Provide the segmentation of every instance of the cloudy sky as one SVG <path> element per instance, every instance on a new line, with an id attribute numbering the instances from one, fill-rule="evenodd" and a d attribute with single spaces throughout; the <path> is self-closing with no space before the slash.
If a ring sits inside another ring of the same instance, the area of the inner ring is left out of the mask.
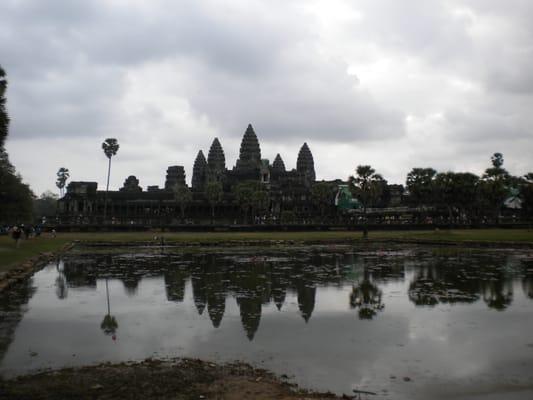
<path id="1" fill-rule="evenodd" d="M 358 164 L 370 164 L 390 182 L 403 183 L 410 168 L 431 166 L 439 170 L 467 170 L 482 174 L 493 152 L 503 152 L 506 166 L 514 175 L 533 171 L 533 1 L 527 0 L 401 0 L 225 0 L 46 0 L 1 0 L 0 5 L 0 63 L 9 75 L 8 108 L 12 121 L 7 147 L 12 161 L 37 194 L 55 187 L 55 173 L 62 165 L 71 170 L 71 180 L 98 181 L 101 188 L 106 182 L 106 160 L 100 144 L 107 137 L 117 137 L 121 147 L 113 162 L 111 186 L 118 189 L 129 174 L 137 175 L 142 185 L 163 185 L 167 165 L 184 165 L 190 182 L 193 161 L 199 149 L 207 150 L 214 137 L 221 139 L 229 168 L 233 166 L 238 155 L 240 140 L 248 123 L 252 123 L 259 137 L 263 157 L 272 160 L 279 151 L 289 169 L 295 167 L 298 149 L 306 140 L 314 155 L 318 179 L 346 178 Z"/>

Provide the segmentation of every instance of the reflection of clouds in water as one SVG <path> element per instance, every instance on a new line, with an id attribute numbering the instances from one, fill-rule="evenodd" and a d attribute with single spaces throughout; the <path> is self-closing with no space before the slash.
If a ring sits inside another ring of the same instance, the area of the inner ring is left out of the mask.
<path id="1" fill-rule="evenodd" d="M 313 250 L 297 248 L 288 255 L 286 250 L 269 250 L 264 254 L 254 249 L 254 255 L 250 255 L 246 249 L 236 249 L 236 255 L 228 254 L 228 248 L 217 252 L 174 253 L 156 254 L 143 253 L 132 256 L 102 254 L 93 258 L 93 263 L 82 257 L 67 262 L 68 282 L 72 281 L 74 286 L 86 283 L 93 285 L 96 277 L 104 274 L 122 279 L 127 295 L 135 296 L 139 282 L 143 277 L 163 274 L 167 299 L 176 302 L 183 302 L 186 279 L 191 279 L 195 307 L 201 316 L 206 307 L 213 326 L 220 326 L 224 313 L 226 296 L 234 296 L 242 309 L 240 313 L 243 327 L 249 337 L 253 339 L 261 318 L 261 304 L 274 302 L 280 311 L 283 307 L 287 290 L 296 290 L 300 314 L 306 322 L 311 318 L 316 305 L 316 288 L 320 285 L 343 287 L 349 280 L 353 282 L 352 292 L 349 298 L 330 300 L 330 307 L 358 308 L 360 318 L 372 318 L 385 307 L 382 289 L 396 283 L 403 282 L 407 274 L 415 274 L 408 289 L 408 297 L 416 305 L 434 306 L 440 303 L 463 303 L 474 302 L 482 298 L 489 307 L 502 310 L 512 303 L 512 288 L 508 281 L 511 277 L 509 271 L 516 271 L 516 264 L 520 265 L 519 257 L 499 256 L 499 265 L 487 264 L 482 261 L 498 259 L 498 254 L 440 249 L 435 252 L 420 248 L 406 249 L 391 249 L 378 245 L 376 250 L 343 248 L 344 252 L 333 246 L 330 253 L 323 247 Z M 464 257 L 471 257 L 465 265 Z"/>
<path id="2" fill-rule="evenodd" d="M 481 251 L 439 253 L 417 249 L 410 251 L 404 260 L 400 255 L 377 257 L 346 249 L 347 255 L 336 249 L 329 254 L 322 249 L 318 252 L 297 250 L 305 255 L 304 261 L 272 262 L 256 257 L 253 262 L 235 263 L 217 254 L 168 254 L 163 257 L 123 256 L 110 259 L 104 255 L 70 256 L 65 260 L 64 277 L 70 295 L 59 302 L 56 294 L 58 273 L 55 269 L 40 271 L 34 279 L 40 290 L 30 301 L 28 318 L 19 324 L 16 337 L 5 358 L 9 367 L 25 369 L 30 365 L 65 365 L 100 360 L 120 360 L 158 355 L 186 355 L 262 361 L 282 372 L 302 372 L 302 383 L 321 385 L 325 389 L 354 383 L 361 389 L 365 382 L 375 382 L 390 374 L 399 375 L 403 372 L 424 378 L 420 365 L 432 373 L 463 379 L 499 369 L 524 356 L 500 339 L 506 335 L 517 344 L 533 323 L 527 316 L 521 316 L 517 330 L 519 308 L 533 303 L 519 296 L 512 296 L 503 313 L 492 313 L 481 296 L 487 292 L 487 301 L 499 301 L 499 294 L 507 295 L 511 289 L 509 282 L 525 289 L 532 285 L 524 259 L 517 263 L 518 267 L 506 267 L 509 254 L 487 254 Z M 120 334 L 114 347 L 103 341 L 100 326 L 106 311 L 104 277 L 109 279 L 112 314 L 120 325 Z M 380 315 L 369 321 L 361 321 L 350 307 L 352 295 L 356 309 L 369 307 Z M 437 298 L 432 307 L 415 307 L 414 294 Z M 32 343 L 39 355 L 35 360 L 28 359 L 26 343 Z M 289 258 L 280 250 L 278 256 L 270 250 L 269 257 Z M 124 288 L 134 282 L 135 290 L 128 294 Z"/>
<path id="3" fill-rule="evenodd" d="M 489 308 L 503 311 L 513 303 L 513 281 L 518 278 L 520 269 L 520 258 L 513 255 L 499 255 L 489 252 L 476 254 L 470 254 L 470 258 L 452 253 L 447 256 L 440 255 L 428 260 L 424 263 L 417 265 L 414 271 L 414 278 L 410 284 L 408 294 L 411 301 L 418 306 L 434 306 L 440 303 L 471 303 L 482 299 Z"/>
<path id="4" fill-rule="evenodd" d="M 315 315 L 307 324 L 302 322 L 302 317 L 293 311 L 280 313 L 271 308 L 263 309 L 260 328 L 252 341 L 243 342 L 240 325 L 232 318 L 223 330 L 210 334 L 208 343 L 198 343 L 190 352 L 200 357 L 212 358 L 214 353 L 220 360 L 232 360 L 237 359 L 293 376 L 297 382 L 311 388 L 334 389 L 348 393 L 354 380 L 359 385 L 364 381 L 372 382 L 371 388 L 376 389 L 376 376 L 392 373 L 388 362 L 383 363 L 381 351 L 386 353 L 391 349 L 390 338 L 395 337 L 397 341 L 406 342 L 407 321 L 395 316 L 389 320 L 385 330 L 384 324 L 377 327 L 342 313 L 323 313 Z M 297 303 L 297 294 L 291 291 L 287 293 L 287 304 Z M 317 299 L 321 296 L 323 288 L 317 288 Z"/>

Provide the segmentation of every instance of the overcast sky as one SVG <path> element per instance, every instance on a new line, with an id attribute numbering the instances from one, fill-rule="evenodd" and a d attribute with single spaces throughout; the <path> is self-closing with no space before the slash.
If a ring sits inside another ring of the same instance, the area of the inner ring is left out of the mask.
<path id="1" fill-rule="evenodd" d="M 220 138 L 229 168 L 234 165 L 246 125 L 251 122 L 259 138 L 263 157 L 272 160 L 279 151 L 288 168 L 294 168 L 299 147 L 306 141 L 314 155 L 317 179 L 347 178 L 359 164 L 370 164 L 391 183 L 403 183 L 410 168 L 431 166 L 439 170 L 471 171 L 480 174 L 488 166 L 492 152 L 503 152 L 507 169 L 517 175 L 533 171 L 533 0 L 485 0 L 445 1 L 409 0 L 321 1 L 299 0 L 156 0 L 0 0 L 0 63 L 9 75 L 8 108 L 12 121 L 7 146 L 12 162 L 37 194 L 55 187 L 55 174 L 60 166 L 70 168 L 72 180 L 97 181 L 103 189 L 108 165 L 100 144 L 107 137 L 117 137 L 121 147 L 113 162 L 111 188 L 119 188 L 130 173 L 137 176 L 142 186 L 163 184 L 168 165 L 184 165 L 190 183 L 194 158 L 201 148 L 206 154 L 214 137 Z"/>

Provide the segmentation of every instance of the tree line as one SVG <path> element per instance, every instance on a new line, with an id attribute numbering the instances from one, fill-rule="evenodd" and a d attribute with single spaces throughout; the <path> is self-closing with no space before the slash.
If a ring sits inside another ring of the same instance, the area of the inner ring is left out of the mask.
<path id="1" fill-rule="evenodd" d="M 503 167 L 504 159 L 502 153 L 494 153 L 491 159 L 491 164 L 481 176 L 468 172 L 438 172 L 432 168 L 414 168 L 408 173 L 406 180 L 404 198 L 405 205 L 428 210 L 427 214 L 444 211 L 449 222 L 464 223 L 476 223 L 483 222 L 498 223 L 503 209 L 507 208 L 515 210 L 516 217 L 531 218 L 533 214 L 533 173 L 528 173 L 522 176 L 513 176 Z M 355 197 L 361 202 L 364 214 L 368 207 L 374 207 L 378 205 L 388 184 L 371 166 L 362 165 L 357 167 L 355 175 L 349 178 L 350 188 Z M 424 218 L 424 213 L 420 212 L 418 218 Z"/>

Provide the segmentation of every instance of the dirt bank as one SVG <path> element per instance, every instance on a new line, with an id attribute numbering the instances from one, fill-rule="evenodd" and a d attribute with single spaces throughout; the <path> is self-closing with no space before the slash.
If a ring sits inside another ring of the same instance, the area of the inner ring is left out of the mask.
<path id="1" fill-rule="evenodd" d="M 102 365 L 43 372 L 37 374 L 24 376 L 9 380 L 0 380 L 0 398 L 5 399 L 177 399 L 218 399 L 230 400 L 245 399 L 249 400 L 278 399 L 286 400 L 307 399 L 340 399 L 329 393 L 313 393 L 301 390 L 264 370 L 256 369 L 241 363 L 225 364 L 221 365 L 198 360 L 186 359 L 174 360 L 147 360 L 137 363 L 103 364 Z"/>
<path id="2" fill-rule="evenodd" d="M 7 290 L 15 284 L 20 282 L 32 276 L 34 272 L 38 271 L 45 265 L 52 262 L 65 252 L 71 249 L 75 245 L 72 243 L 66 243 L 60 250 L 53 252 L 44 252 L 30 258 L 21 263 L 14 266 L 4 271 L 0 271 L 0 293 Z"/>

